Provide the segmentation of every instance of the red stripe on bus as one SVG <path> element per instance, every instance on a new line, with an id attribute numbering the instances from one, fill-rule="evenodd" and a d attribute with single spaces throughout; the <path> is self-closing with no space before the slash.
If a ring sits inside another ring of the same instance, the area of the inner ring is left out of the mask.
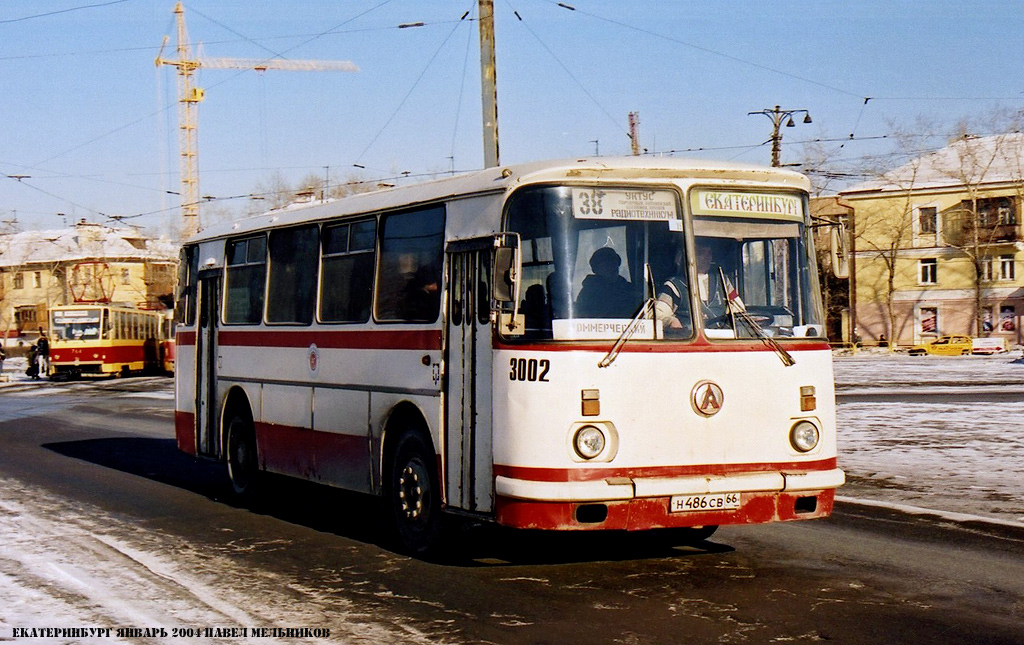
<path id="1" fill-rule="evenodd" d="M 837 467 L 837 458 L 800 462 L 723 464 L 678 465 L 646 467 L 584 468 L 544 468 L 493 464 L 493 474 L 521 480 L 552 482 L 577 482 L 601 480 L 609 478 L 656 478 L 698 476 L 718 476 L 742 473 L 792 471 L 806 472 L 831 470 Z"/>
<path id="2" fill-rule="evenodd" d="M 197 454 L 195 416 L 193 413 L 180 411 L 176 410 L 174 416 L 175 432 L 178 449 L 187 454 L 194 456 Z"/>
<path id="3" fill-rule="evenodd" d="M 412 330 L 334 331 L 315 330 L 289 331 L 274 329 L 251 331 L 234 331 L 221 329 L 218 334 L 218 343 L 223 346 L 246 346 L 287 348 L 306 347 L 314 344 L 321 349 L 395 349 L 422 350 L 441 350 L 441 329 Z"/>
<path id="4" fill-rule="evenodd" d="M 622 353 L 727 353 L 750 352 L 770 352 L 774 350 L 758 340 L 730 340 L 726 342 L 710 342 L 702 340 L 691 342 L 660 341 L 654 342 L 645 341 L 634 338 L 620 348 Z M 603 341 L 567 342 L 529 342 L 520 344 L 495 341 L 494 345 L 495 349 L 518 351 L 569 352 L 577 351 L 584 352 L 600 352 L 605 353 L 610 349 L 614 339 Z M 790 353 L 810 351 L 830 351 L 832 347 L 826 342 L 800 343 L 789 343 L 781 340 L 780 344 Z"/>
<path id="5" fill-rule="evenodd" d="M 352 331 L 314 330 L 288 331 L 272 329 L 252 331 L 219 330 L 218 343 L 228 346 L 305 347 L 315 343 L 319 348 L 344 349 L 398 349 L 439 350 L 441 346 L 441 330 L 368 330 Z M 761 351 L 774 351 L 759 340 L 732 340 L 721 343 L 698 339 L 693 342 L 660 341 L 655 343 L 634 339 L 621 348 L 623 353 L 727 353 Z M 576 351 L 607 352 L 613 340 L 576 342 L 544 342 L 506 343 L 496 339 L 494 349 L 519 351 L 570 352 Z M 783 345 L 788 352 L 827 351 L 831 349 L 827 342 L 800 342 L 790 343 L 783 341 Z M 196 331 L 178 331 L 176 337 L 178 346 L 194 346 L 196 342 Z"/>
<path id="6" fill-rule="evenodd" d="M 312 430 L 308 428 L 262 422 L 255 423 L 257 438 L 257 451 L 263 468 L 269 471 L 337 485 L 346 483 L 358 490 L 369 490 L 370 460 L 366 436 Z"/>
<path id="7" fill-rule="evenodd" d="M 835 491 L 830 489 L 816 492 L 785 493 L 763 492 L 741 493 L 741 508 L 736 510 L 700 512 L 669 512 L 669 497 L 611 501 L 600 504 L 572 502 L 536 502 L 497 496 L 496 501 L 496 520 L 500 525 L 517 528 L 555 530 L 639 530 L 739 524 L 758 524 L 779 521 L 807 520 L 826 517 L 833 512 Z M 580 522 L 575 513 L 580 506 L 604 506 L 608 513 L 603 521 Z M 813 505 L 806 502 L 809 498 L 814 498 Z M 802 503 L 798 511 L 797 500 Z"/>

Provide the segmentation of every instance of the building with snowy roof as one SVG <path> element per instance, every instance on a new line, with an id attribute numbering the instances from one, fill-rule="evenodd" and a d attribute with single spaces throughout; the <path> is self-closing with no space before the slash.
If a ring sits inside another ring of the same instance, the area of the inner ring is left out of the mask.
<path id="1" fill-rule="evenodd" d="M 850 312 L 855 332 L 866 344 L 890 339 L 903 344 L 918 343 L 940 335 L 957 334 L 1004 337 L 1010 344 L 1021 344 L 1020 316 L 1024 308 L 1024 276 L 1018 267 L 1024 246 L 1021 224 L 1021 206 L 1024 195 L 1024 133 L 1010 133 L 986 137 L 962 136 L 941 149 L 918 157 L 876 178 L 840 192 L 842 201 L 854 209 L 850 224 L 851 267 Z"/>
<path id="2" fill-rule="evenodd" d="M 140 308 L 165 308 L 171 303 L 176 271 L 178 246 L 167 241 L 150 239 L 132 228 L 107 226 L 82 221 L 71 227 L 53 230 L 42 230 L 0 234 L 0 338 L 26 337 L 33 340 L 41 328 L 46 329 L 48 310 L 54 306 L 79 302 L 104 302 Z"/>

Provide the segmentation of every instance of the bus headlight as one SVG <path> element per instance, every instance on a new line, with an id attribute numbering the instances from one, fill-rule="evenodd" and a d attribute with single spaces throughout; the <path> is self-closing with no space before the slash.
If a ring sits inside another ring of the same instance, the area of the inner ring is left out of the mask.
<path id="1" fill-rule="evenodd" d="M 793 448 L 800 452 L 806 453 L 814 449 L 818 444 L 820 438 L 820 434 L 817 427 L 809 421 L 803 420 L 795 424 L 790 431 L 790 441 Z"/>
<path id="2" fill-rule="evenodd" d="M 593 425 L 584 425 L 577 430 L 574 437 L 574 448 L 578 455 L 584 459 L 593 459 L 600 455 L 604 450 L 606 445 L 606 438 L 601 429 Z"/>

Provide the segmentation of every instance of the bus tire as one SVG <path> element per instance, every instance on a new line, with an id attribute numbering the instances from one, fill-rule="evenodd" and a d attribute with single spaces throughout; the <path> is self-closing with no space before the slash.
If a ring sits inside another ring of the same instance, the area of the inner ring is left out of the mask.
<path id="1" fill-rule="evenodd" d="M 228 474 L 234 494 L 239 498 L 248 500 L 253 498 L 257 489 L 260 475 L 258 462 L 257 447 L 255 436 L 251 421 L 241 413 L 235 412 L 227 425 L 226 458 Z"/>
<path id="2" fill-rule="evenodd" d="M 420 434 L 408 430 L 398 439 L 392 454 L 386 491 L 387 509 L 393 534 L 400 549 L 414 556 L 425 556 L 434 552 L 439 545 L 442 531 L 440 495 L 435 457 Z"/>

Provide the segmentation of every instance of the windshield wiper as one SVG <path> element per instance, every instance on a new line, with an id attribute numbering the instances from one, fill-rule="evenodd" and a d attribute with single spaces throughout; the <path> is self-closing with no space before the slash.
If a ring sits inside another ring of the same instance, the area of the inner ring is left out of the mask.
<path id="1" fill-rule="evenodd" d="M 632 338 L 639 326 L 639 323 L 649 312 L 653 321 L 656 302 L 656 298 L 648 298 L 639 308 L 637 312 L 619 336 L 611 348 L 598 364 L 599 368 L 607 367 L 612 364 L 619 354 L 626 342 Z"/>
<path id="2" fill-rule="evenodd" d="M 748 326 L 758 338 L 776 353 L 785 366 L 791 366 L 795 364 L 795 359 L 774 338 L 770 336 L 750 314 L 746 309 L 736 290 L 725 275 L 723 269 L 719 267 L 722 288 L 724 292 L 727 307 L 734 333 L 738 336 L 735 319 L 738 318 Z"/>
<path id="3" fill-rule="evenodd" d="M 639 308 L 629 323 L 617 339 L 610 350 L 598 363 L 599 368 L 607 367 L 612 364 L 627 341 L 631 339 L 639 325 L 639 321 L 649 312 L 652 322 L 652 333 L 655 339 L 657 337 L 656 308 L 655 285 L 651 268 L 649 263 L 644 263 L 645 277 L 645 286 L 648 292 L 646 300 Z"/>

